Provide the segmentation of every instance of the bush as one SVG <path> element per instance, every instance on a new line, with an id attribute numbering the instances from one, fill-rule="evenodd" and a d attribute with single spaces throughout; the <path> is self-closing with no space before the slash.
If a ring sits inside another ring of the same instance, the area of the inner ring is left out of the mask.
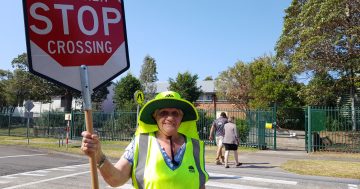
<path id="1" fill-rule="evenodd" d="M 240 142 L 241 143 L 246 143 L 249 135 L 250 129 L 249 125 L 247 124 L 246 120 L 236 119 L 235 123 L 236 123 L 237 130 Z"/>

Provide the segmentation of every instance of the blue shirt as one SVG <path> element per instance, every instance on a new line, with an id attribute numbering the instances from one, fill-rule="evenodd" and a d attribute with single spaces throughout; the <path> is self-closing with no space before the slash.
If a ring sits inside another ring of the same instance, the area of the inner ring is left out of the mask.
<path id="1" fill-rule="evenodd" d="M 161 147 L 159 143 L 157 142 L 159 148 L 168 167 L 174 170 L 181 165 L 181 162 L 183 158 L 186 147 L 186 142 L 182 145 L 176 153 L 174 158 L 176 162 L 178 162 L 177 166 L 173 164 L 171 158 L 172 157 L 169 157 L 165 151 L 165 149 Z M 133 164 L 134 157 L 134 153 L 135 141 L 133 138 L 132 140 L 128 146 L 127 146 L 123 155 L 124 158 L 128 160 L 131 165 Z"/>

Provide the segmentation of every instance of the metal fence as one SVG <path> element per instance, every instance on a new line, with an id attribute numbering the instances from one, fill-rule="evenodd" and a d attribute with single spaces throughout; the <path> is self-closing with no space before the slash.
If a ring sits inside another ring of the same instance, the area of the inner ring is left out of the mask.
<path id="1" fill-rule="evenodd" d="M 253 110 L 249 111 L 235 110 L 198 110 L 200 118 L 197 123 L 197 127 L 200 138 L 207 144 L 214 145 L 213 141 L 208 141 L 211 125 L 215 118 L 217 113 L 224 111 L 229 116 L 234 116 L 235 118 L 241 145 L 255 147 L 262 149 L 272 148 L 276 149 L 276 128 L 265 129 L 266 123 L 271 124 L 275 121 L 275 115 L 273 109 L 267 110 Z M 0 135 L 13 136 L 45 137 L 62 138 L 66 135 L 66 129 L 68 124 L 70 126 L 69 133 L 69 138 L 74 140 L 81 138 L 81 132 L 86 129 L 83 112 L 75 112 L 71 112 L 71 121 L 65 121 L 65 113 L 61 112 L 47 112 L 39 114 L 34 114 L 32 118 L 29 118 L 29 125 L 26 117 L 15 117 L 10 113 L 0 114 Z M 110 113 L 98 112 L 93 112 L 93 123 L 94 131 L 100 136 L 102 140 L 131 140 L 136 130 L 136 111 L 118 111 Z"/>
<path id="2" fill-rule="evenodd" d="M 345 108 L 315 107 L 308 107 L 305 113 L 306 135 L 306 149 L 308 152 L 319 151 L 326 151 L 349 152 L 353 152 L 360 153 L 360 108 L 358 107 L 353 110 L 349 108 Z"/>

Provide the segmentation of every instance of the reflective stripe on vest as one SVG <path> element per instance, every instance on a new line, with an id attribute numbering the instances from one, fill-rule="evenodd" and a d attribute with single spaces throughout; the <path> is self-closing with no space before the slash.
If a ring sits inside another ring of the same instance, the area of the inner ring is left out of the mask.
<path id="1" fill-rule="evenodd" d="M 140 134 L 139 139 L 139 149 L 141 149 L 142 150 L 138 150 L 138 160 L 135 173 L 136 175 L 136 180 L 138 184 L 139 189 L 143 189 L 144 187 L 144 173 L 146 161 L 146 157 L 148 150 L 148 142 L 149 134 Z"/>
<path id="2" fill-rule="evenodd" d="M 199 174 L 200 186 L 204 185 L 206 181 L 205 175 L 201 168 L 200 159 L 200 148 L 199 141 L 195 139 L 192 139 L 193 149 L 193 154 L 195 158 L 196 166 L 198 170 Z"/>
<path id="3" fill-rule="evenodd" d="M 149 142 L 149 135 L 148 133 L 146 134 L 140 134 L 139 137 L 138 159 L 137 160 L 135 174 L 137 185 L 139 189 L 144 189 L 145 187 L 144 178 L 147 155 Z M 193 154 L 195 162 L 195 164 L 199 174 L 199 182 L 200 186 L 204 185 L 207 179 L 203 169 L 202 168 L 201 163 L 205 163 L 200 161 L 200 145 L 199 141 L 195 139 L 191 139 L 192 144 L 193 148 Z"/>

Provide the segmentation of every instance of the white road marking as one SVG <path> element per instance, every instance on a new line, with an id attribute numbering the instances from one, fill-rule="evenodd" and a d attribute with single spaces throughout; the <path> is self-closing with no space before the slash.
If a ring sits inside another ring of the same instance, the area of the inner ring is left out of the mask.
<path id="1" fill-rule="evenodd" d="M 32 171 L 28 172 L 13 174 L 12 175 L 0 176 L 0 179 L 17 179 L 18 177 L 23 175 L 24 176 L 32 176 L 41 177 L 46 176 L 46 173 L 48 173 L 52 171 L 77 171 L 73 169 L 76 166 L 76 167 L 80 167 L 86 165 L 88 166 L 90 164 L 79 164 L 79 165 L 71 166 L 67 166 L 63 167 L 53 168 L 41 170 Z M 0 183 L 8 183 L 11 181 L 2 181 L 0 180 Z M 70 170 L 71 169 L 73 170 Z"/>
<path id="2" fill-rule="evenodd" d="M 234 189 L 240 189 L 238 188 L 245 189 L 267 189 L 269 188 L 258 187 L 250 186 L 235 184 L 220 182 L 208 181 L 206 184 L 206 186 L 219 187 L 219 188 Z"/>
<path id="3" fill-rule="evenodd" d="M 46 170 L 53 171 L 60 171 L 62 169 L 56 168 L 51 168 Z"/>
<path id="4" fill-rule="evenodd" d="M 353 184 L 348 184 L 348 189 L 358 189 L 358 186 Z"/>
<path id="5" fill-rule="evenodd" d="M 49 173 L 49 171 L 43 170 L 37 170 L 35 171 L 30 172 L 32 173 Z"/>
<path id="6" fill-rule="evenodd" d="M 291 185 L 295 185 L 298 183 L 295 181 L 288 181 L 284 180 L 272 179 L 263 178 L 251 177 L 242 177 L 239 179 L 243 180 L 254 181 L 265 182 L 269 183 L 284 184 Z"/>
<path id="7" fill-rule="evenodd" d="M 76 173 L 62 176 L 58 177 L 56 177 L 48 179 L 41 180 L 33 182 L 31 182 L 23 184 L 13 186 L 5 188 L 2 189 L 13 189 L 20 188 L 26 186 L 42 183 L 50 181 L 64 178 L 71 177 L 83 174 L 86 174 L 90 172 L 91 171 L 86 171 L 84 172 Z"/>
<path id="8" fill-rule="evenodd" d="M 31 176 L 42 177 L 47 176 L 43 174 L 38 174 L 29 172 L 27 173 L 20 173 L 19 175 Z"/>
<path id="9" fill-rule="evenodd" d="M 18 178 L 13 176 L 15 175 L 7 175 L 5 176 L 1 176 L 0 178 L 10 179 L 14 179 Z"/>
<path id="10" fill-rule="evenodd" d="M 38 156 L 43 156 L 48 154 L 33 154 L 31 155 L 23 155 L 9 156 L 4 156 L 0 157 L 0 159 L 9 158 L 25 157 Z"/>
<path id="11" fill-rule="evenodd" d="M 271 183 L 282 184 L 295 185 L 298 183 L 295 181 L 290 181 L 274 179 L 261 178 L 255 177 L 240 176 L 234 175 L 221 174 L 215 173 L 209 173 L 210 177 L 218 177 L 235 179 L 251 181 L 255 181 Z"/>

